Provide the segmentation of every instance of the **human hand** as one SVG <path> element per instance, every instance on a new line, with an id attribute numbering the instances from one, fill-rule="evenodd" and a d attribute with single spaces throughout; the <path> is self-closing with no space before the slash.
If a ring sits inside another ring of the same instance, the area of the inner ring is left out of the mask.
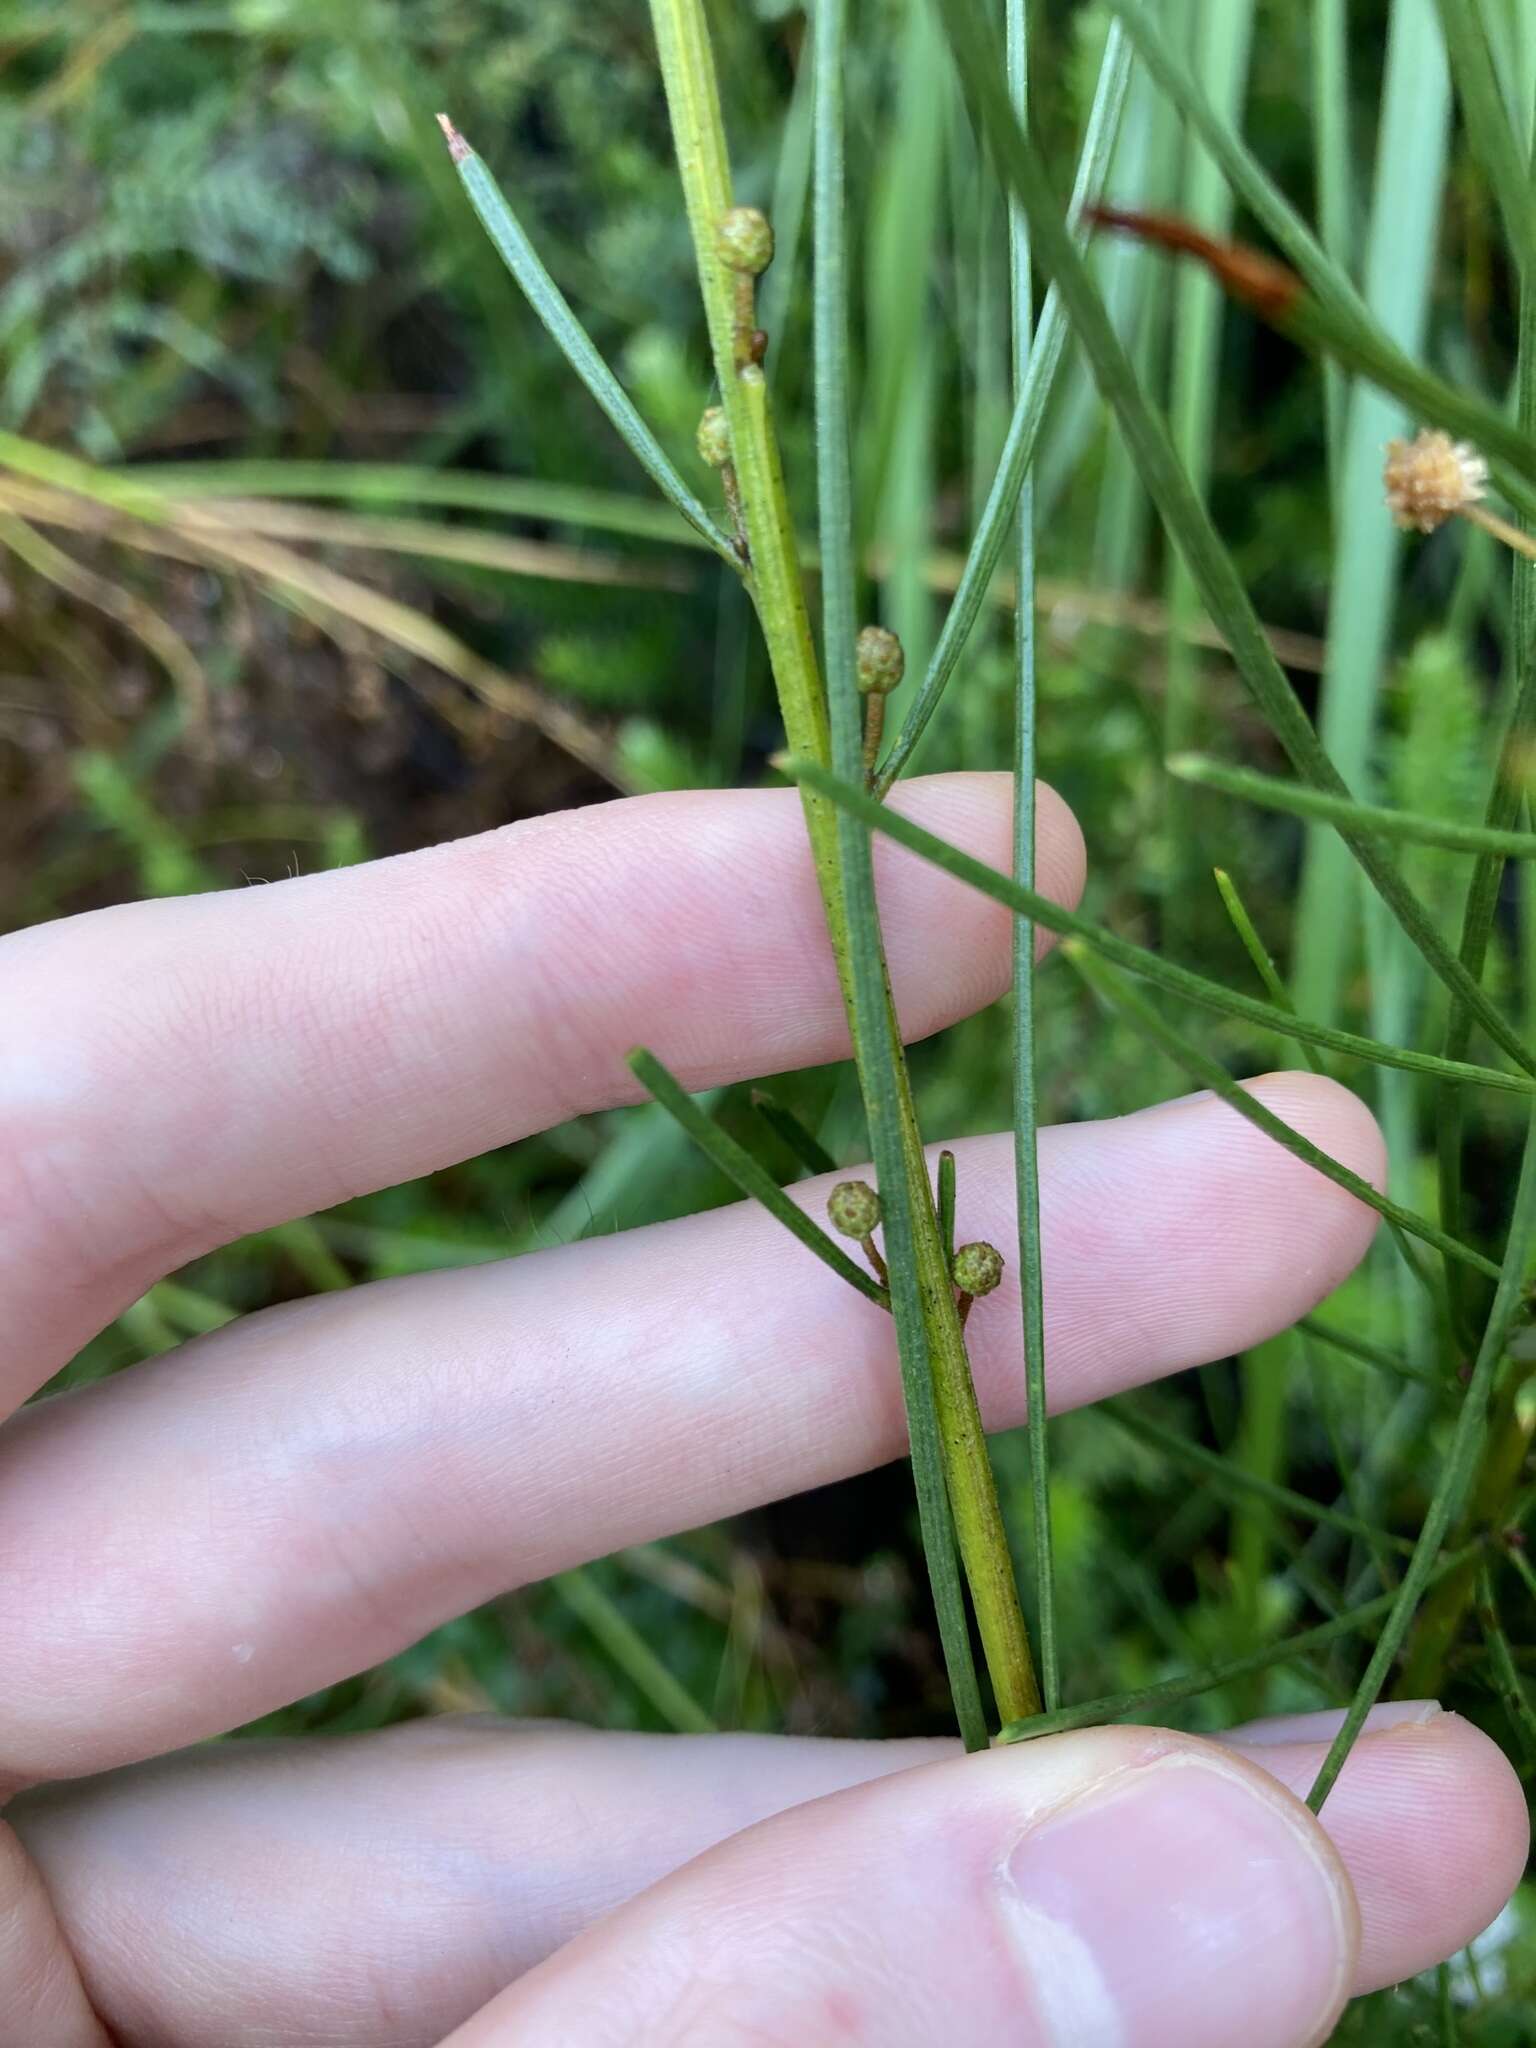
<path id="1" fill-rule="evenodd" d="M 631 1736 L 441 1720 L 355 1738 L 175 1751 L 392 1655 L 438 1623 L 514 1585 L 898 1456 L 903 1423 L 889 1321 L 746 1205 L 466 1271 L 384 1282 L 259 1314 L 105 1383 L 16 1412 L 0 1434 L 0 1788 L 15 1794 L 0 1832 L 0 2041 L 18 2048 L 414 2048 L 451 2034 L 456 2048 L 842 2042 L 1288 2048 L 1322 2037 L 1343 1998 L 1449 1955 L 1503 1906 L 1525 1858 L 1525 1809 L 1509 1766 L 1471 1725 L 1428 1708 L 1395 1709 L 1358 1743 L 1318 1825 L 1300 1804 L 1329 1727 L 1270 1723 L 1215 1743 L 1143 1728 L 1101 1728 L 962 1760 L 950 1744 Z M 242 1234 L 426 1172 L 632 1093 L 623 1051 L 645 1041 L 693 1088 L 838 1057 L 846 1045 L 796 797 L 756 792 L 620 802 L 365 868 L 231 894 L 107 910 L 5 939 L 0 1047 L 0 1395 L 14 1408 L 159 1275 Z M 1301 1315 L 1362 1256 L 1373 1217 L 1217 1102 L 1203 1098 L 1042 1138 L 1050 1386 L 1064 1408 L 1252 1344 Z M 1007 980 L 1007 919 L 979 896 L 886 845 L 877 854 L 899 1010 L 914 1038 L 992 999 Z M 968 775 L 903 784 L 892 800 L 996 865 L 1007 861 L 1009 782 Z M 1286 1118 L 1365 1174 L 1381 1168 L 1376 1129 L 1353 1095 L 1292 1073 L 1255 1084 Z M 980 1395 L 992 1427 L 1023 1419 L 1017 1316 L 1010 1283 L 969 1328 Z M 961 1231 L 1007 1244 L 1013 1232 L 1007 1140 L 960 1145 Z M 1063 806 L 1041 793 L 1041 886 L 1074 900 L 1082 848 Z"/>

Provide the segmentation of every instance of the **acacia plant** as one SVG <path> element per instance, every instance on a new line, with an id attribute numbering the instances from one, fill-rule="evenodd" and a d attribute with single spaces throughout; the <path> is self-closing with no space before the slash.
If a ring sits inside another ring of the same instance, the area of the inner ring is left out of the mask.
<path id="1" fill-rule="evenodd" d="M 894 1320 L 923 1542 L 957 1718 L 968 1746 L 990 1739 L 967 1598 L 1003 1740 L 1156 1708 L 1361 1636 L 1370 1646 L 1312 1798 L 1320 1804 L 1401 1656 L 1412 1689 L 1433 1689 L 1470 1629 L 1480 1632 L 1498 1695 L 1525 1740 L 1536 1725 L 1499 1611 L 1506 1580 L 1534 1585 L 1519 1539 L 1528 1437 L 1529 1297 L 1536 1246 L 1536 1054 L 1486 973 L 1504 864 L 1536 853 L 1520 818 L 1536 716 L 1536 579 L 1528 536 L 1536 506 L 1536 253 L 1530 78 L 1501 78 L 1489 8 L 1457 0 L 1395 16 L 1382 145 L 1410 97 L 1406 52 L 1449 67 L 1477 159 L 1501 207 L 1520 295 L 1519 366 L 1512 409 L 1425 368 L 1377 273 L 1359 290 L 1347 261 L 1340 10 L 1317 8 L 1319 236 L 1247 147 L 1232 114 L 1232 82 L 1252 8 L 1232 0 L 1221 39 L 1186 63 L 1147 0 L 1115 0 L 1070 201 L 1059 195 L 1030 116 L 1026 0 L 1007 0 L 1000 29 L 980 0 L 936 0 L 971 116 L 1007 201 L 1012 418 L 945 622 L 897 732 L 885 734 L 886 700 L 903 672 L 900 642 L 862 612 L 854 489 L 844 151 L 848 0 L 817 0 L 810 20 L 816 525 L 813 582 L 789 509 L 759 287 L 774 257 L 774 223 L 736 198 L 705 0 L 652 0 L 653 25 L 712 358 L 698 447 L 721 487 L 713 510 L 692 491 L 594 347 L 485 165 L 445 116 L 442 124 L 470 201 L 533 306 L 645 471 L 750 594 L 772 669 L 787 743 L 777 765 L 798 785 L 853 1045 L 877 1184 L 839 1183 L 829 1220 L 865 1257 L 856 1261 L 642 1049 L 634 1071 L 729 1176 Z M 1049 928 L 1110 1013 L 1247 1119 L 1384 1217 L 1415 1335 L 1401 1352 L 1312 1318 L 1307 1343 L 1368 1362 L 1435 1421 L 1442 1454 L 1416 1531 L 1387 1529 L 1376 1484 L 1327 1506 L 1126 1414 L 1126 1428 L 1215 1485 L 1366 1545 L 1378 1590 L 1322 1590 L 1322 1624 L 1130 1695 L 1064 1704 L 1055 1625 L 1038 1219 L 1033 961 L 1036 927 Z M 1289 780 L 1189 753 L 1191 672 L 1170 671 L 1171 778 L 1310 821 L 1303 903 L 1316 900 L 1292 997 L 1229 874 L 1217 886 L 1264 994 L 1227 986 L 1042 897 L 1034 888 L 1035 651 L 1033 469 L 1069 338 L 1115 422 L 1116 447 L 1162 524 L 1175 623 L 1203 614 L 1294 775 Z M 1212 301 L 1185 293 L 1175 315 L 1195 369 L 1166 421 L 1084 248 L 1094 229 L 1124 231 L 1203 268 L 1179 276 L 1214 283 L 1318 360 L 1341 547 L 1379 556 L 1391 515 L 1424 531 L 1459 512 L 1509 547 L 1511 677 L 1489 733 L 1482 819 L 1437 817 L 1365 800 L 1367 760 L 1337 678 L 1315 724 L 1282 665 L 1205 501 Z M 870 859 L 878 832 L 996 899 L 1015 916 L 1012 1053 L 1023 1336 L 1029 1399 L 1033 1652 L 966 1354 L 967 1317 L 1002 1271 L 996 1247 L 953 1245 L 954 1160 L 930 1176 L 889 987 Z M 1014 580 L 1014 865 L 1004 875 L 936 838 L 885 803 L 953 679 L 1005 555 Z M 1223 1060 L 1168 1018 L 1147 991 L 1275 1036 L 1310 1064 L 1348 1063 L 1375 1076 L 1390 1136 L 1403 1134 L 1409 1088 L 1430 1094 L 1441 1154 L 1435 1211 L 1368 1185 L 1240 1088 Z M 1263 251 L 1155 209 L 1101 204 L 1132 77 L 1201 142 L 1203 206 L 1220 221 L 1238 201 L 1273 246 Z M 1519 1111 L 1525 1128 L 1518 1182 L 1492 1206 L 1490 1242 L 1474 1225 L 1465 1176 L 1464 1121 L 1474 1090 Z M 1362 892 L 1383 987 L 1365 1032 L 1344 1025 L 1339 919 L 1323 890 Z M 1452 923 L 1418 883 L 1425 846 L 1472 857 Z M 1389 996 L 1398 985 L 1420 990 L 1441 1042 L 1415 1046 Z M 1388 416 L 1429 436 L 1394 452 L 1384 499 L 1378 423 Z M 1491 485 L 1511 516 L 1483 504 Z"/>

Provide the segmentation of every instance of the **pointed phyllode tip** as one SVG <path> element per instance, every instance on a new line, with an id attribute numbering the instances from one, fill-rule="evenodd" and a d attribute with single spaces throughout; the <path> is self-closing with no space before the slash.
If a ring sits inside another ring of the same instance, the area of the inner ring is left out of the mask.
<path id="1" fill-rule="evenodd" d="M 470 147 L 446 114 L 439 112 L 436 118 L 446 140 L 452 160 L 456 163 L 462 162 L 471 154 Z"/>

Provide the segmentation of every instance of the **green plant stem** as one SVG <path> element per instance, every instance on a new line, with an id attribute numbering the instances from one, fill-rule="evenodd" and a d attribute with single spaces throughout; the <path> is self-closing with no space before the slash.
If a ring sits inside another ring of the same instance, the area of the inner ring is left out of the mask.
<path id="1" fill-rule="evenodd" d="M 1452 1438 L 1409 1565 L 1347 1714 L 1308 1796 L 1314 1812 L 1322 1806 L 1349 1754 L 1370 1709 L 1379 1696 L 1431 1582 L 1455 1511 L 1466 1495 L 1485 1428 L 1489 1398 L 1527 1280 L 1536 1233 L 1536 1110 L 1533 1106 L 1502 1266 L 1474 1367 L 1463 1398 Z"/>
<path id="2" fill-rule="evenodd" d="M 1079 937 L 1093 952 L 1180 998 L 1292 1039 L 1379 1065 L 1458 1080 L 1525 1097 L 1536 1091 L 1536 1083 L 1526 1076 L 1458 1063 L 1317 1024 L 1193 973 L 1065 908 L 927 831 L 902 813 L 890 810 L 864 788 L 838 779 L 818 762 L 782 755 L 773 762 L 787 777 L 810 786 L 869 822 L 874 828 L 1023 917 L 1065 937 Z"/>
<path id="3" fill-rule="evenodd" d="M 886 1245 L 895 1308 L 905 1292 L 914 1358 L 926 1350 L 954 1527 L 1001 1718 L 1036 1709 L 1039 1698 L 1018 1592 L 896 1025 L 875 901 L 869 825 L 838 810 L 839 852 L 850 948 L 852 1029 L 885 1210 Z M 815 16 L 814 305 L 818 497 L 824 632 L 833 768 L 847 779 L 863 773 L 862 705 L 855 674 L 855 608 L 843 175 L 844 0 L 821 0 Z M 899 1210 L 888 1199 L 893 1185 L 903 1189 Z"/>
<path id="4" fill-rule="evenodd" d="M 856 1049 L 884 1205 L 896 1327 L 920 1520 L 948 1673 L 966 1746 L 984 1744 L 985 1732 L 954 1556 L 957 1522 L 945 1476 L 955 1450 L 944 1434 L 935 1384 L 944 1366 L 964 1368 L 964 1352 L 888 992 L 872 1000 L 870 967 L 881 960 L 870 892 L 856 961 L 837 813 L 828 801 L 807 790 L 805 808 L 820 893 Z M 652 11 L 716 370 L 729 430 L 750 558 L 749 585 L 757 608 L 789 742 L 824 764 L 832 752 L 827 709 L 813 647 L 767 389 L 760 367 L 735 362 L 735 283 L 716 255 L 715 226 L 733 200 L 708 24 L 699 0 L 653 0 Z M 883 1047 L 884 1054 L 878 1083 L 869 1062 Z"/>
<path id="5" fill-rule="evenodd" d="M 1061 1704 L 1050 1499 L 1049 1433 L 1039 1209 L 1035 991 L 1036 931 L 1028 920 L 1014 919 L 1012 937 L 1012 1085 L 1017 1234 L 1028 1412 L 1028 1447 L 1037 1639 L 1043 1705 L 1050 1711 Z M 1035 881 L 1037 713 L 1034 494 L 1032 478 L 1026 473 L 1020 485 L 1015 531 L 1014 732 L 1013 873 L 1021 885 L 1032 889 Z M 1012 370 L 1016 406 L 1026 389 L 1032 357 L 1032 290 L 1028 225 L 1016 201 L 1010 198 L 1008 209 Z M 1006 0 L 1006 48 L 1010 93 L 1021 122 L 1028 118 L 1028 11 L 1024 0 Z"/>
<path id="6" fill-rule="evenodd" d="M 1390 1592 L 1358 1606 L 1328 1621 L 1261 1649 L 1217 1664 L 1197 1674 L 1167 1680 L 1142 1689 L 1076 1704 L 1001 1728 L 996 1741 L 1003 1744 L 1033 1740 L 1037 1737 L 1115 1722 L 1131 1714 L 1161 1713 L 1167 1707 L 1243 1680 L 1281 1664 L 1304 1658 L 1353 1634 L 1367 1630 L 1390 1612 L 1398 1595 Z M 1434 1576 L 1465 1562 L 1465 1551 L 1440 1560 Z"/>
<path id="7" fill-rule="evenodd" d="M 1278 812 L 1331 824 L 1347 824 L 1367 834 L 1454 851 L 1523 859 L 1536 858 L 1536 834 L 1436 818 L 1381 805 L 1358 803 L 1314 788 L 1229 765 L 1204 756 L 1187 754 L 1169 759 L 1167 769 L 1174 777 Z"/>

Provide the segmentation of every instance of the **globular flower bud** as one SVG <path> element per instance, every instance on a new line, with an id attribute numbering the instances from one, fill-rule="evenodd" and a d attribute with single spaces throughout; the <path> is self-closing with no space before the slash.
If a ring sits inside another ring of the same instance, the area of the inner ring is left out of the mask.
<path id="1" fill-rule="evenodd" d="M 895 634 L 877 625 L 868 625 L 861 630 L 856 641 L 856 667 L 857 687 L 862 695 L 884 695 L 895 689 L 904 676 L 905 658 L 901 642 Z"/>
<path id="2" fill-rule="evenodd" d="M 711 468 L 722 468 L 731 458 L 730 444 L 727 420 L 723 407 L 713 406 L 705 410 L 699 421 L 696 439 L 698 451 L 704 462 Z"/>
<path id="3" fill-rule="evenodd" d="M 771 226 L 764 214 L 756 208 L 739 206 L 729 210 L 719 218 L 716 227 L 716 252 L 723 265 L 730 270 L 756 276 L 767 270 L 774 256 L 774 238 Z"/>
<path id="4" fill-rule="evenodd" d="M 840 1234 L 861 1241 L 871 1236 L 881 1221 L 881 1206 L 878 1193 L 863 1181 L 849 1180 L 836 1185 L 828 1198 L 827 1211 L 833 1226 Z"/>
<path id="5" fill-rule="evenodd" d="M 983 1296 L 995 1290 L 1001 1282 L 1004 1271 L 1004 1260 L 995 1247 L 982 1240 L 961 1246 L 955 1252 L 952 1269 L 954 1282 L 962 1293 L 972 1297 Z"/>

